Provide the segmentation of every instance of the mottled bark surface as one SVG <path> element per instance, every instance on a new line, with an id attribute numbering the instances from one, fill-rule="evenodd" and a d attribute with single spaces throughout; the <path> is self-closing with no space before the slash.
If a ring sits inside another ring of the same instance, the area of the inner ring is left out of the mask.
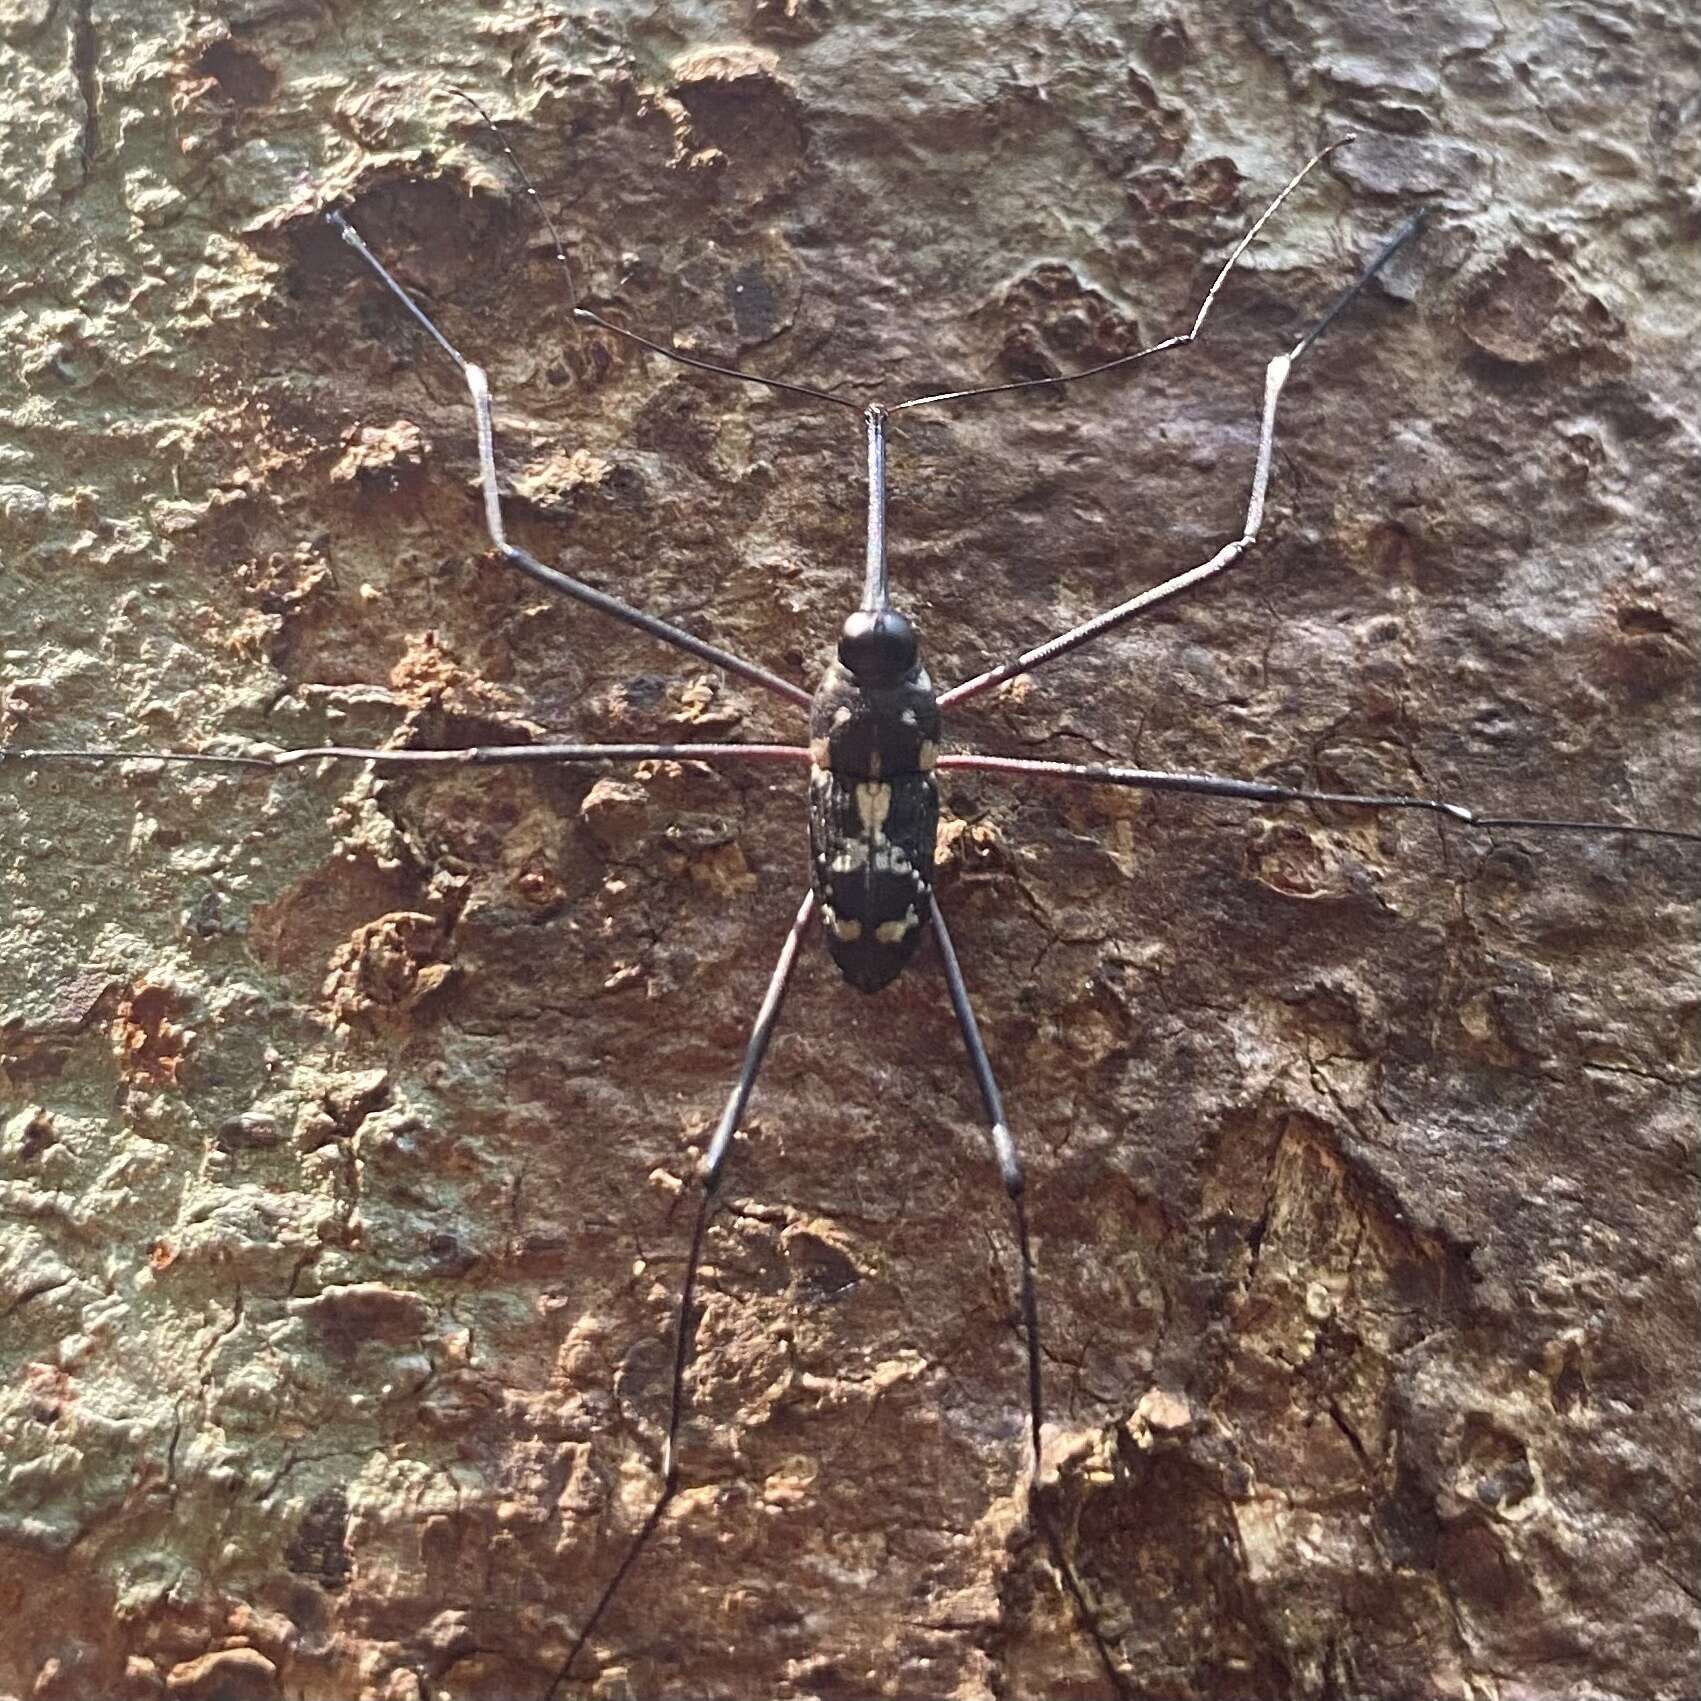
<path id="1" fill-rule="evenodd" d="M 590 305 L 691 349 L 870 397 L 1061 369 L 1179 328 L 1238 232 L 1318 142 L 1360 131 L 1252 251 L 1202 346 L 1069 393 L 901 416 L 892 441 L 894 577 L 947 683 L 1210 553 L 1240 526 L 1263 369 L 1413 206 L 1437 209 L 1431 233 L 1316 350 L 1289 387 L 1267 538 L 1230 580 L 955 717 L 955 746 L 1444 794 L 1494 809 L 1694 822 L 1698 29 L 1679 0 L 1644 5 L 1154 8 L 770 1 L 597 7 L 28 0 L 1 22 L 5 431 L 0 437 L 0 734 L 13 745 L 134 745 L 796 736 L 785 706 L 543 594 L 484 552 L 465 391 L 318 216 L 339 203 L 493 378 L 514 535 L 536 552 L 801 681 L 816 673 L 859 581 L 863 484 L 854 416 L 694 376 L 573 327 L 537 215 L 449 83 L 491 104 L 562 229 Z M 802 777 L 765 771 L 473 772 L 433 781 L 0 768 L 0 1694 L 500 1698 L 539 1694 L 654 1493 L 690 1177 L 805 876 Z M 1030 1168 L 1056 1475 L 1043 1488 L 1132 1687 L 1161 1697 L 1673 1697 L 1696 1690 L 1695 1175 L 1698 859 L 1682 847 L 1443 832 L 1435 823 L 956 780 L 941 892 Z M 576 1675 L 587 1694 L 1094 1696 L 1106 1686 L 1047 1569 L 1030 1502 L 1010 1226 L 932 951 L 876 1000 L 805 960 L 713 1233 L 681 1498 Z"/>

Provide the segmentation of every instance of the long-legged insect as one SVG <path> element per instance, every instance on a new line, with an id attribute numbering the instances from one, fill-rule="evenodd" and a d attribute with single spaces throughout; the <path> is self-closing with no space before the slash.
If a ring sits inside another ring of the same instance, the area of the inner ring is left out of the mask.
<path id="1" fill-rule="evenodd" d="M 1252 224 L 1213 279 L 1189 328 L 1140 350 L 1074 373 L 869 404 L 681 354 L 576 305 L 575 319 L 711 375 L 764 385 L 860 413 L 864 424 L 868 472 L 866 567 L 861 605 L 844 622 L 835 659 L 815 693 L 545 565 L 506 538 L 498 486 L 491 398 L 485 374 L 448 341 L 340 214 L 330 215 L 342 235 L 461 372 L 474 405 L 486 526 L 496 551 L 529 577 L 809 711 L 807 744 L 545 744 L 433 750 L 321 746 L 259 755 L 105 749 L 0 751 L 12 762 L 103 761 L 135 757 L 263 771 L 347 760 L 386 768 L 507 763 L 625 763 L 660 759 L 791 764 L 810 770 L 811 877 L 769 981 L 737 1079 L 698 1171 L 700 1195 L 675 1317 L 668 1421 L 657 1498 L 574 1634 L 548 1689 L 552 1696 L 567 1682 L 681 1486 L 677 1456 L 694 1328 L 694 1302 L 705 1242 L 732 1149 L 777 1023 L 798 954 L 812 919 L 845 978 L 861 991 L 876 992 L 904 969 L 930 926 L 1014 1219 L 1020 1269 L 1019 1302 L 1027 1365 L 1027 1442 L 1031 1468 L 1039 1475 L 1044 1412 L 1037 1289 L 1019 1157 L 951 937 L 932 890 L 939 770 L 966 770 L 1164 791 L 1243 802 L 1324 804 L 1375 810 L 1420 810 L 1458 826 L 1657 836 L 1701 843 L 1701 833 L 1643 824 L 1488 816 L 1443 798 L 1310 790 L 1230 777 L 940 752 L 941 712 L 1087 644 L 1147 611 L 1224 573 L 1254 546 L 1263 524 L 1279 400 L 1292 369 L 1328 327 L 1422 226 L 1423 214 L 1412 216 L 1387 239 L 1324 315 L 1266 370 L 1259 438 L 1242 532 L 1205 561 L 938 694 L 921 663 L 916 629 L 891 603 L 886 562 L 886 426 L 892 413 L 1071 382 L 1112 371 L 1197 339 L 1240 256 L 1331 147 L 1308 162 Z M 1082 1627 L 1116 1690 L 1128 1686 L 1054 1527 L 1036 1502 L 1036 1515 Z"/>

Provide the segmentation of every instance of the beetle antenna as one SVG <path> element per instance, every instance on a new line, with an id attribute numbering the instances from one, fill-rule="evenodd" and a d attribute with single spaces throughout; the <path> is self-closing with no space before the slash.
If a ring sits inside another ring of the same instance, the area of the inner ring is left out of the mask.
<path id="1" fill-rule="evenodd" d="M 1218 297 L 1241 258 L 1285 202 L 1317 167 L 1356 138 L 1350 133 L 1331 142 L 1314 154 L 1271 200 L 1244 234 L 1217 272 L 1200 305 L 1190 328 L 1143 348 L 1074 372 L 916 397 L 893 405 L 892 412 L 923 406 L 989 396 L 1044 387 L 1057 387 L 1116 370 L 1173 348 L 1188 346 L 1199 338 Z M 1395 237 L 1373 265 L 1372 271 L 1380 267 L 1409 232 Z"/>
<path id="2" fill-rule="evenodd" d="M 565 281 L 567 297 L 576 325 L 580 315 L 578 293 L 571 265 L 561 236 L 547 207 L 518 156 L 501 131 L 492 115 L 476 97 L 458 86 L 449 85 L 448 92 L 472 108 L 506 156 L 519 179 L 525 194 L 530 198 L 550 238 Z"/>
<path id="3" fill-rule="evenodd" d="M 696 370 L 826 402 L 858 412 L 863 410 L 858 402 L 833 392 L 756 374 L 682 353 L 605 319 L 602 315 L 581 305 L 572 270 L 561 235 L 528 173 L 487 109 L 470 93 L 451 84 L 448 91 L 473 108 L 508 158 L 547 229 L 566 282 L 567 294 L 576 328 L 589 323 L 645 349 Z"/>

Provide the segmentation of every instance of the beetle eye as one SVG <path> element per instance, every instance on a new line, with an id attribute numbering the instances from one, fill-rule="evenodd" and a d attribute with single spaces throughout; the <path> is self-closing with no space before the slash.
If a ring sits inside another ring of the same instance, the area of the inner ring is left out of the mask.
<path id="1" fill-rule="evenodd" d="M 905 616 L 892 610 L 858 610 L 846 619 L 838 645 L 838 658 L 860 685 L 890 684 L 907 673 L 916 663 L 918 644 L 915 628 Z"/>

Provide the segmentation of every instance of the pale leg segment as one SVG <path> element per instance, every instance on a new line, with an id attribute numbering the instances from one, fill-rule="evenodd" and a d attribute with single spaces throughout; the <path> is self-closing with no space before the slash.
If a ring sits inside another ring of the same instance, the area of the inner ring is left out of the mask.
<path id="1" fill-rule="evenodd" d="M 256 754 L 132 750 L 116 747 L 61 749 L 0 748 L 0 767 L 68 763 L 143 762 L 223 768 L 243 774 L 281 770 L 319 763 L 364 763 L 386 772 L 416 767 L 449 768 L 464 766 L 591 764 L 602 762 L 697 761 L 712 764 L 744 760 L 808 764 L 808 747 L 765 744 L 583 744 L 543 743 L 432 749 L 318 746 Z"/>
<path id="2" fill-rule="evenodd" d="M 1298 802 L 1378 810 L 1400 810 L 1432 813 L 1448 822 L 1481 829 L 1528 830 L 1654 837 L 1701 843 L 1701 832 L 1661 826 L 1551 818 L 1501 817 L 1483 815 L 1461 804 L 1406 794 L 1359 794 L 1306 789 L 1208 774 L 1160 771 L 1113 765 L 1095 765 L 953 752 L 938 758 L 937 768 L 1127 787 L 1225 799 L 1243 802 Z"/>

